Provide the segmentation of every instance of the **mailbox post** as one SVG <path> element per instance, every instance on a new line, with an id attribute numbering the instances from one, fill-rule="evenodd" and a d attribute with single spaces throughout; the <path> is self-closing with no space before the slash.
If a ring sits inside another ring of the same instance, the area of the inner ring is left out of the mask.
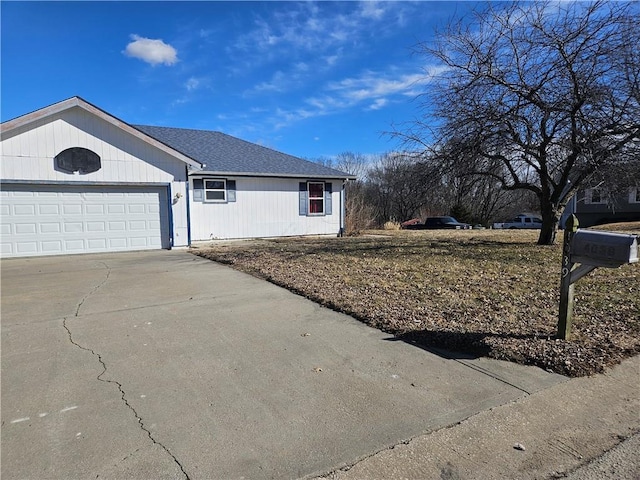
<path id="1" fill-rule="evenodd" d="M 557 336 L 562 339 L 568 339 L 570 335 L 574 302 L 574 283 L 597 267 L 617 268 L 624 264 L 638 262 L 638 250 L 637 237 L 633 235 L 587 230 L 578 230 L 578 219 L 573 215 L 566 220 L 563 248 L 559 318 Z"/>
<path id="2" fill-rule="evenodd" d="M 561 276 L 560 299 L 560 306 L 557 336 L 562 339 L 568 339 L 571 329 L 574 301 L 574 286 L 571 282 L 571 275 L 574 265 L 571 261 L 571 244 L 573 237 L 577 231 L 579 222 L 575 215 L 572 215 L 566 220 L 564 237 Z"/>

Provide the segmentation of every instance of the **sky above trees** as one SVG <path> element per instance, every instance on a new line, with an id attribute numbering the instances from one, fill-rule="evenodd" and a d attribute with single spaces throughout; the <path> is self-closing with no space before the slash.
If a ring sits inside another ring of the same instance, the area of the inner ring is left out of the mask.
<path id="1" fill-rule="evenodd" d="M 482 4 L 463 2 L 270 2 L 1 2 L 2 122 L 76 95 L 131 123 L 216 130 L 305 158 L 332 157 L 347 150 L 376 155 L 394 149 L 398 143 L 383 133 L 417 115 L 417 96 L 428 88 L 430 75 L 438 71 L 438 66 L 425 63 L 425 58 L 411 54 L 416 43 L 430 41 L 436 28 Z"/>

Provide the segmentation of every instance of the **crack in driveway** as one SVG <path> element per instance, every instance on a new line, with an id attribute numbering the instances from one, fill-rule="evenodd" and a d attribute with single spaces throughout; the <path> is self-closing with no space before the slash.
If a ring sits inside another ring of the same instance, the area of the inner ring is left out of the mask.
<path id="1" fill-rule="evenodd" d="M 81 300 L 78 304 L 75 313 L 75 317 L 79 317 L 79 312 L 81 308 L 87 299 L 91 296 L 107 282 L 111 273 L 111 269 L 106 263 L 102 262 L 97 262 L 102 264 L 107 269 L 107 273 L 103 281 L 96 286 L 87 293 Z"/>
<path id="2" fill-rule="evenodd" d="M 63 317 L 63 326 L 67 333 L 70 343 L 82 350 L 89 352 L 96 357 L 102 368 L 102 372 L 95 378 L 99 381 L 116 385 L 120 393 L 122 401 L 126 406 L 134 415 L 140 427 L 148 436 L 152 443 L 162 448 L 173 460 L 180 469 L 186 479 L 191 480 L 180 461 L 176 457 L 167 447 L 153 437 L 152 433 L 145 425 L 142 419 L 133 406 L 129 402 L 126 396 L 126 393 L 121 383 L 115 380 L 106 379 L 102 378 L 107 371 L 107 366 L 101 355 L 92 349 L 84 346 L 75 341 L 71 331 L 67 323 L 67 317 Z M 106 283 L 110 275 L 111 271 L 110 267 L 104 262 L 99 262 L 104 265 L 107 270 L 107 274 L 103 281 L 96 286 L 81 299 L 76 308 L 75 316 L 77 319 L 80 310 L 85 301 Z"/>

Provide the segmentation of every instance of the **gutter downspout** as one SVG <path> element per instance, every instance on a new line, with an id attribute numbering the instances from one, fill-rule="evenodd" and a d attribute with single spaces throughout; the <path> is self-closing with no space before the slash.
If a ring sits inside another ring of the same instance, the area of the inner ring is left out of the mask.
<path id="1" fill-rule="evenodd" d="M 338 237 L 343 237 L 345 234 L 345 227 L 346 207 L 345 203 L 346 193 L 346 185 L 349 180 L 348 178 L 343 181 L 341 190 L 340 195 L 340 227 Z"/>
<path id="2" fill-rule="evenodd" d="M 186 183 L 185 188 L 186 213 L 187 229 L 187 244 L 190 248 L 191 244 L 191 226 L 190 203 L 190 182 L 189 171 L 188 166 L 185 166 Z"/>

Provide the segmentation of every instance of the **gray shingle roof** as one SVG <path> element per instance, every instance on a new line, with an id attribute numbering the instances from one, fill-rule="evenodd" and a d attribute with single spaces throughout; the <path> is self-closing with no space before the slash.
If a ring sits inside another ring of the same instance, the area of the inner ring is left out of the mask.
<path id="1" fill-rule="evenodd" d="M 177 128 L 137 125 L 133 127 L 191 158 L 205 165 L 202 171 L 220 174 L 247 174 L 271 176 L 354 178 L 352 175 L 309 161 L 273 150 L 220 132 Z"/>

